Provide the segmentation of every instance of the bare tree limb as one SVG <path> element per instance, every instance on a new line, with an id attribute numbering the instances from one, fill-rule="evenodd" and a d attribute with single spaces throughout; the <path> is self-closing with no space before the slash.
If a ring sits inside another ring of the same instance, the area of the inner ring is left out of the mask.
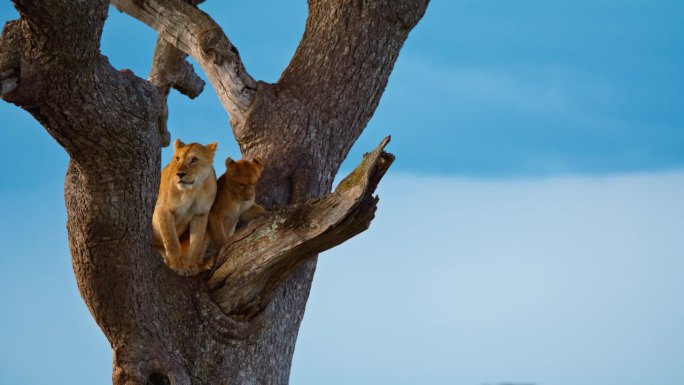
<path id="1" fill-rule="evenodd" d="M 275 214 L 268 220 L 256 221 L 234 237 L 232 242 L 221 251 L 216 268 L 212 271 L 208 281 L 214 299 L 226 314 L 242 314 L 247 316 L 259 312 L 268 302 L 273 292 L 288 278 L 290 273 L 313 255 L 336 246 L 367 229 L 374 215 L 378 198 L 372 195 L 382 177 L 393 161 L 394 156 L 383 151 L 390 139 L 386 137 L 374 151 L 365 155 L 360 165 L 342 181 L 334 192 L 316 200 L 293 206 Z"/>
<path id="2" fill-rule="evenodd" d="M 192 5 L 180 0 L 110 0 L 117 9 L 136 18 L 153 28 L 167 41 L 185 53 L 191 55 L 202 67 L 216 91 L 223 106 L 229 114 L 234 125 L 243 122 L 252 103 L 257 86 L 256 82 L 246 71 L 237 50 L 212 18 Z"/>
<path id="3" fill-rule="evenodd" d="M 233 127 L 243 154 L 248 157 L 260 156 L 266 164 L 279 166 L 265 169 L 261 184 L 270 188 L 260 188 L 260 196 L 266 206 L 302 200 L 310 194 L 317 197 L 327 192 L 339 166 L 374 113 L 404 41 L 426 10 L 428 0 L 384 0 L 362 1 L 310 0 L 305 32 L 292 59 L 276 84 L 260 84 L 247 120 L 242 127 Z M 282 137 L 288 137 L 287 146 L 283 145 Z M 321 179 L 320 175 L 330 175 Z"/>
<path id="4" fill-rule="evenodd" d="M 56 0 L 15 0 L 14 4 L 21 15 L 21 19 L 7 23 L 0 38 L 0 78 L 3 100 L 18 105 L 32 114 L 65 149 L 85 175 L 106 175 L 111 179 L 122 174 L 124 159 L 114 156 L 115 151 L 130 152 L 135 148 L 145 152 L 146 145 L 159 139 L 148 142 L 147 135 L 155 133 L 147 131 L 146 121 L 157 121 L 161 113 L 159 93 L 151 84 L 125 71 L 116 71 L 99 52 L 100 38 L 109 3 L 105 0 L 91 1 L 86 4 Z"/>
<path id="5" fill-rule="evenodd" d="M 289 92 L 297 95 L 297 100 L 319 114 L 321 126 L 315 129 L 327 131 L 334 142 L 341 142 L 340 152 L 346 154 L 365 127 L 377 105 L 384 90 L 403 43 L 411 30 L 422 17 L 427 7 L 428 0 L 385 0 L 341 2 L 336 0 L 310 0 L 308 16 L 304 35 L 292 59 L 276 85 L 281 93 Z M 350 104 L 350 100 L 366 100 L 362 106 Z"/>

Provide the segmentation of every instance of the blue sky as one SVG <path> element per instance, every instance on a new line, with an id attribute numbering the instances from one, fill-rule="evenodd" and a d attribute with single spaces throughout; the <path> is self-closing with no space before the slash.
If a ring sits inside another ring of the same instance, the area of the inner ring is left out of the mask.
<path id="1" fill-rule="evenodd" d="M 678 1 L 612 0 L 433 0 L 425 16 L 406 43 L 375 116 L 350 155 L 347 170 L 389 133 L 394 137 L 389 149 L 398 157 L 380 191 L 382 200 L 376 221 L 367 233 L 322 256 L 296 353 L 291 382 L 298 384 L 491 384 L 512 381 L 554 385 L 629 384 L 671 385 L 684 383 L 683 334 L 684 306 L 676 293 L 682 293 L 684 207 L 681 198 L 684 188 L 684 74 L 684 5 Z M 0 263 L 0 384 L 109 383 L 112 357 L 108 345 L 80 299 L 71 271 L 66 236 L 62 186 L 67 160 L 65 153 L 25 111 L 0 101 L 0 127 L 11 166 L 0 186 L 0 228 L 4 256 Z M 275 82 L 293 55 L 304 28 L 306 1 L 207 2 L 202 7 L 213 15 L 239 49 L 248 70 L 257 79 Z M 194 101 L 173 93 L 170 100 L 172 135 L 188 141 L 219 141 L 219 159 L 239 156 L 223 110 L 210 86 Z M 102 49 L 116 68 L 129 68 L 144 78 L 148 72 L 156 35 L 147 27 L 112 9 L 103 34 Z M 9 1 L 0 1 L 0 23 L 17 17 Z"/>
<path id="2" fill-rule="evenodd" d="M 512 177 L 618 173 L 640 171 L 673 170 L 684 166 L 684 116 L 680 110 L 684 94 L 684 52 L 679 48 L 684 46 L 684 7 L 677 1 L 539 0 L 500 1 L 486 0 L 455 1 L 437 0 L 432 2 L 423 20 L 413 32 L 403 50 L 377 112 L 353 152 L 351 160 L 373 147 L 387 134 L 393 134 L 393 148 L 398 156 L 395 171 L 475 177 Z M 292 56 L 303 31 L 306 14 L 305 1 L 255 1 L 236 4 L 209 0 L 203 7 L 215 17 L 239 49 L 250 73 L 257 79 L 276 81 Z M 171 98 L 171 133 L 187 140 L 208 141 L 219 139 L 221 155 L 238 154 L 227 124 L 228 118 L 209 88 L 195 102 L 176 94 Z M 142 77 L 147 75 L 156 34 L 147 27 L 113 9 L 104 32 L 102 50 L 116 67 L 129 68 Z M 6 120 L 12 140 L 32 142 L 34 137 L 45 135 L 27 113 L 2 103 L 0 113 Z M 14 17 L 14 11 L 6 1 L 0 8 L 0 21 Z M 48 141 L 42 141 L 51 153 L 62 153 Z M 259 27 L 254 27 L 254 13 L 258 13 Z"/>

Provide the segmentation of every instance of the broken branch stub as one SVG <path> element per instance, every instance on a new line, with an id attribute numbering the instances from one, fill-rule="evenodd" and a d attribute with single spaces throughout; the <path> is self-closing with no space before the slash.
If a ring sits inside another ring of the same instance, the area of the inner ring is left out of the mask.
<path id="1" fill-rule="evenodd" d="M 171 88 L 177 89 L 178 91 L 192 99 L 198 96 L 203 90 L 205 83 L 195 72 L 192 65 L 184 59 L 188 56 L 168 42 L 160 35 L 157 41 L 154 53 L 152 68 L 149 77 L 149 81 L 153 84 L 158 87 L 163 97 L 162 113 L 158 122 L 158 126 L 161 137 L 161 147 L 167 147 L 170 143 L 170 134 L 167 129 L 168 111 L 167 99 Z"/>
<path id="2" fill-rule="evenodd" d="M 170 88 L 174 88 L 183 94 L 193 99 L 201 93 L 204 87 L 205 83 L 195 72 L 192 65 L 184 59 L 188 56 L 169 43 L 161 36 L 159 36 L 155 49 L 152 69 L 149 76 L 149 81 L 158 87 L 164 92 L 168 92 Z"/>
<path id="3" fill-rule="evenodd" d="M 296 267 L 318 253 L 338 245 L 367 229 L 374 216 L 378 199 L 373 194 L 379 182 L 394 160 L 394 156 L 383 150 L 391 138 L 386 137 L 375 150 L 365 155 L 360 165 L 338 185 L 335 191 L 320 198 L 286 208 L 275 213 L 271 217 L 255 220 L 234 236 L 231 243 L 222 249 L 217 257 L 217 262 L 208 279 L 208 284 L 212 297 L 226 314 L 250 316 L 259 312 L 268 302 L 272 294 Z"/>

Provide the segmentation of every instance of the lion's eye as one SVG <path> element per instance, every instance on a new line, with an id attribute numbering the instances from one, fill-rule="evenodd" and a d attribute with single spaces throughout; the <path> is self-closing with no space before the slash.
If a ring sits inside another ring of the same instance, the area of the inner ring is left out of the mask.
<path id="1" fill-rule="evenodd" d="M 239 187 L 242 189 L 244 189 L 245 185 L 244 184 L 240 184 Z"/>
<path id="2" fill-rule="evenodd" d="M 191 160 L 191 164 L 193 164 L 197 162 L 198 160 L 198 158 L 197 157 L 193 157 Z"/>
<path id="3" fill-rule="evenodd" d="M 180 161 L 180 157 L 178 155 L 176 158 L 177 163 L 178 162 Z"/>

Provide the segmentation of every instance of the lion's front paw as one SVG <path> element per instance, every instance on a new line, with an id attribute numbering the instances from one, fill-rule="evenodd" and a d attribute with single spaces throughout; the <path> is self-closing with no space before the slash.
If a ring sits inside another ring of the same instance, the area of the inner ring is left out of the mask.
<path id="1" fill-rule="evenodd" d="M 202 270 L 200 266 L 196 264 L 186 264 L 182 266 L 177 270 L 177 274 L 184 276 L 194 276 L 200 273 Z"/>
<path id="2" fill-rule="evenodd" d="M 186 266 L 179 268 L 173 270 L 179 275 L 184 276 L 193 276 L 197 275 L 200 271 L 200 269 L 196 266 Z"/>
<path id="3" fill-rule="evenodd" d="M 202 271 L 206 271 L 211 270 L 214 264 L 215 258 L 213 257 L 209 258 L 208 258 L 202 262 L 199 266 L 199 269 Z"/>
<path id="4" fill-rule="evenodd" d="M 200 271 L 200 267 L 195 265 L 186 264 L 181 262 L 167 261 L 167 266 L 179 275 L 184 276 L 192 276 L 197 275 Z"/>

